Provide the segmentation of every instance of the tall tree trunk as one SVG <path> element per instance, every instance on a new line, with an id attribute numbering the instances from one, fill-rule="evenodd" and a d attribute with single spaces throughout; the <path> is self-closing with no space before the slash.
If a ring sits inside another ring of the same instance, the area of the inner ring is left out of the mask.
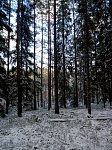
<path id="1" fill-rule="evenodd" d="M 84 44 L 82 44 L 81 47 L 83 54 L 82 66 L 83 74 L 83 98 L 84 104 L 86 107 L 87 109 L 87 94 L 86 83 L 87 83 L 86 80 L 87 82 L 86 75 L 86 71 L 87 73 L 86 68 L 86 53 L 84 48 Z M 82 34 L 82 39 L 85 39 L 85 36 L 83 31 L 82 29 L 81 36 Z M 83 21 L 81 21 L 81 28 L 83 28 Z M 82 42 L 83 42 L 83 41 L 82 40 Z"/>
<path id="2" fill-rule="evenodd" d="M 102 91 L 103 99 L 104 107 L 105 109 L 106 99 L 106 86 L 105 88 L 106 84 L 105 73 L 105 62 L 104 62 L 102 67 L 103 77 L 103 86 Z"/>
<path id="3" fill-rule="evenodd" d="M 7 78 L 9 81 L 9 59 L 10 45 L 10 31 L 8 31 L 8 46 L 7 59 Z M 9 86 L 7 86 L 7 92 L 6 105 L 6 114 L 8 114 L 9 100 Z M 11 0 L 9 0 L 9 16 L 8 17 L 9 21 L 8 24 L 10 28 L 10 24 L 11 10 Z"/>
<path id="4" fill-rule="evenodd" d="M 20 30 L 21 32 L 20 25 L 20 0 L 18 0 L 17 16 L 17 42 L 16 46 L 17 50 L 17 81 L 18 95 L 18 116 L 21 117 L 22 115 L 22 104 L 21 93 L 20 78 L 20 68 L 21 70 L 20 65 L 20 37 L 21 33 Z"/>
<path id="5" fill-rule="evenodd" d="M 87 109 L 87 86 L 85 85 L 87 85 L 86 72 L 86 61 L 83 67 L 83 73 L 84 71 L 83 80 L 83 85 L 84 99 L 84 104 L 86 107 Z M 85 58 L 86 60 L 86 57 Z"/>
<path id="6" fill-rule="evenodd" d="M 23 67 L 23 19 L 21 19 L 21 70 Z M 25 0 L 21 0 L 21 18 L 25 17 L 22 15 L 24 15 L 23 12 L 23 1 Z M 22 74 L 21 73 L 21 75 L 22 75 Z"/>
<path id="7" fill-rule="evenodd" d="M 53 66 L 53 61 L 51 61 L 51 69 L 52 67 L 51 72 L 51 98 L 54 104 L 54 79 L 53 81 L 54 77 L 54 73 L 53 69 L 54 71 Z M 52 55 L 51 56 L 52 58 Z"/>
<path id="8" fill-rule="evenodd" d="M 20 40 L 21 45 L 20 58 L 20 71 L 21 69 L 20 73 L 20 77 L 24 76 L 23 75 L 23 71 L 22 73 L 23 69 L 23 19 L 21 19 L 21 24 L 20 31 L 21 29 L 20 36 L 21 34 L 20 38 L 21 42 Z M 22 15 L 24 15 L 23 12 L 23 1 L 25 0 L 21 0 L 20 3 L 21 7 L 20 5 L 21 14 L 21 18 L 25 17 Z M 20 94 L 21 98 L 20 98 L 22 102 L 23 95 L 22 90 L 23 92 L 22 88 L 23 89 L 22 83 L 22 79 L 19 81 L 21 82 L 20 87 L 21 91 L 20 89 Z M 27 100 L 27 95 L 26 98 Z"/>
<path id="9" fill-rule="evenodd" d="M 88 14 L 87 5 L 87 1 L 85 0 L 85 44 L 86 58 L 86 62 L 87 76 L 87 100 L 88 114 L 92 115 L 91 114 L 91 105 L 90 90 L 90 77 L 89 62 L 89 49 L 90 45 L 89 38 L 89 29 Z"/>
<path id="10" fill-rule="evenodd" d="M 99 99 L 98 101 L 99 95 L 98 96 L 99 91 L 98 85 L 97 72 L 97 59 L 96 61 L 97 54 L 96 41 L 96 36 L 94 32 L 94 36 L 95 48 L 95 74 L 96 82 L 95 80 L 96 84 L 96 96 L 97 104 L 99 104 Z"/>
<path id="11" fill-rule="evenodd" d="M 34 110 L 38 109 L 36 107 L 37 103 L 36 105 L 36 84 L 35 86 L 36 80 L 35 75 L 36 71 L 36 67 L 35 56 L 36 58 L 35 53 L 35 35 L 36 37 L 35 25 L 36 21 L 35 23 L 35 4 L 36 4 L 35 0 L 34 1 Z"/>
<path id="12" fill-rule="evenodd" d="M 50 0 L 48 0 L 48 110 L 50 110 L 51 106 L 51 35 L 50 22 Z"/>
<path id="13" fill-rule="evenodd" d="M 76 32 L 75 34 L 76 30 L 75 20 L 74 11 L 74 1 L 73 3 L 73 12 L 74 26 L 74 42 L 75 56 L 75 98 L 74 103 L 75 101 L 75 106 L 78 107 L 78 89 L 77 76 L 77 53 L 76 40 L 76 34 L 75 36 Z"/>
<path id="14" fill-rule="evenodd" d="M 109 95 L 110 99 L 110 106 L 112 106 L 112 69 L 110 69 L 110 97 Z M 109 6 L 110 20 L 110 25 L 112 28 L 112 0 L 109 0 Z M 110 35 L 111 47 L 111 52 L 112 50 L 112 34 Z M 111 67 L 111 66 L 110 65 L 110 67 Z"/>
<path id="15" fill-rule="evenodd" d="M 63 102 L 64 108 L 66 108 L 66 104 L 65 91 L 66 82 L 65 71 L 65 42 L 64 29 L 65 25 L 64 24 L 64 0 L 62 0 L 62 47 L 63 61 L 63 94 L 62 99 L 63 97 Z"/>
<path id="16" fill-rule="evenodd" d="M 41 44 L 42 44 L 41 57 L 41 107 L 43 107 L 43 14 L 41 14 L 41 17 L 42 21 L 41 19 L 42 27 L 42 40 Z M 43 13 L 43 12 L 42 11 L 42 13 Z"/>
<path id="17" fill-rule="evenodd" d="M 26 59 L 26 76 L 25 74 L 26 78 L 27 80 L 28 78 L 28 66 L 27 57 Z M 28 86 L 26 82 L 26 102 L 28 102 Z M 27 46 L 26 48 L 26 54 L 27 52 Z"/>
<path id="18" fill-rule="evenodd" d="M 59 114 L 59 108 L 58 95 L 58 76 L 57 63 L 57 51 L 56 38 L 56 0 L 54 0 L 54 78 L 55 92 L 55 113 L 58 114 Z"/>
<path id="19" fill-rule="evenodd" d="M 111 94 L 111 70 L 110 72 L 111 68 L 108 64 L 108 74 L 107 72 L 108 76 L 108 92 L 110 105 L 111 107 L 111 97 L 112 99 Z"/>
<path id="20" fill-rule="evenodd" d="M 110 82 L 110 106 L 112 106 L 112 91 L 111 93 L 112 89 L 112 71 L 111 73 L 110 77 L 111 75 Z"/>
<path id="21" fill-rule="evenodd" d="M 102 95 L 103 93 L 103 99 L 104 107 L 105 109 L 107 99 L 106 90 L 106 67 L 105 56 L 105 52 L 104 55 L 103 59 L 104 59 L 102 68 L 103 76 L 103 90 L 102 88 L 103 92 Z M 107 9 L 106 6 L 107 8 L 106 4 L 106 0 L 104 0 L 104 5 L 105 11 L 104 12 L 105 16 L 104 17 L 105 29 L 107 29 L 107 11 L 106 13 Z M 104 37 L 105 41 L 105 47 L 107 47 L 106 37 L 105 39 Z"/>

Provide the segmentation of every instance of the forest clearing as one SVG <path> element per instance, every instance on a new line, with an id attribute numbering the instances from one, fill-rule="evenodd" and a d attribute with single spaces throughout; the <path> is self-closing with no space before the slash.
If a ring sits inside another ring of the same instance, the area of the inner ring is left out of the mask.
<path id="1" fill-rule="evenodd" d="M 45 109 L 41 109 L 36 111 L 28 111 L 23 113 L 23 117 L 19 118 L 17 116 L 16 111 L 13 110 L 6 118 L 1 119 L 0 124 L 0 150 L 112 150 L 112 109 L 108 108 L 98 109 L 93 109 L 92 116 L 92 118 L 88 118 L 87 115 L 87 109 L 81 108 L 77 109 L 76 108 L 72 109 L 60 109 L 60 114 L 55 114 L 53 109 L 49 111 Z"/>

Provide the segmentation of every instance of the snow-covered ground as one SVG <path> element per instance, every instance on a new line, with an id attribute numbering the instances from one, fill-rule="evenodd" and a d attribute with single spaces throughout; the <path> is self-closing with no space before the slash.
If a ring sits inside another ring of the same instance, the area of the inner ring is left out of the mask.
<path id="1" fill-rule="evenodd" d="M 92 112 L 92 118 L 88 118 L 87 115 L 87 110 L 83 108 L 78 109 L 74 108 L 72 109 L 61 109 L 59 115 L 55 114 L 54 110 L 48 111 L 46 109 L 42 109 L 35 111 L 28 111 L 23 113 L 23 117 L 19 118 L 18 116 L 17 118 L 17 112 L 12 111 L 6 118 L 0 118 L 0 150 L 112 150 L 112 110 L 111 108 L 101 109 L 93 109 Z"/>

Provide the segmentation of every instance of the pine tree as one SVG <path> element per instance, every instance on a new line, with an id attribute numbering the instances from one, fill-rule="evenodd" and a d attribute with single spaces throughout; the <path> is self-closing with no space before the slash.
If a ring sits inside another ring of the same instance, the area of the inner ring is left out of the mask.
<path id="1" fill-rule="evenodd" d="M 66 109 L 66 105 L 67 89 L 67 80 L 69 80 L 65 77 L 67 77 L 66 71 L 67 73 L 67 68 L 69 60 L 69 55 L 71 50 L 70 45 L 71 44 L 70 41 L 71 36 L 70 38 L 71 24 L 70 26 L 71 21 L 70 14 L 69 1 L 65 2 L 67 1 L 61 1 L 58 7 L 57 16 L 57 52 L 58 60 L 57 58 L 58 70 L 59 86 L 59 99 L 60 105 L 65 107 Z"/>
<path id="2" fill-rule="evenodd" d="M 10 56 L 9 57 L 10 51 L 10 31 L 8 31 L 8 45 L 7 58 L 7 77 L 9 80 L 9 62 L 10 64 L 9 60 Z M 9 100 L 9 87 L 7 87 L 7 92 L 6 105 L 6 114 L 8 114 Z M 11 10 L 11 0 L 9 0 L 9 11 L 8 18 L 9 22 L 8 20 L 8 25 L 10 28 L 10 24 Z M 8 81 L 8 80 L 7 79 L 7 81 Z"/>
<path id="3" fill-rule="evenodd" d="M 90 90 L 90 75 L 89 60 L 89 45 L 90 47 L 89 43 L 90 45 L 89 40 L 89 28 L 88 24 L 89 24 L 88 20 L 88 16 L 87 3 L 88 2 L 84 1 L 85 7 L 85 19 L 84 17 L 85 21 L 85 43 L 86 57 L 86 62 L 87 76 L 87 101 L 88 113 L 91 114 L 91 105 Z"/>
<path id="4" fill-rule="evenodd" d="M 35 84 L 36 80 L 36 77 L 35 79 L 36 76 L 35 77 L 36 68 L 36 59 L 35 48 L 36 44 L 35 40 L 36 32 L 36 25 L 35 27 L 36 21 L 35 20 L 36 16 L 35 12 L 36 6 L 35 8 L 36 3 L 35 0 L 34 1 L 34 110 L 36 110 L 36 84 L 35 86 L 36 82 Z"/>
<path id="5" fill-rule="evenodd" d="M 64 34 L 65 27 L 64 23 L 65 25 L 64 14 L 65 14 L 64 9 L 65 9 L 64 6 L 64 0 L 61 1 L 62 9 L 62 47 L 63 61 L 63 96 L 62 97 L 64 106 L 66 109 L 66 105 L 65 92 L 65 88 L 66 84 L 65 86 L 66 81 L 65 74 L 65 34 L 64 36 L 65 32 Z"/>
<path id="6" fill-rule="evenodd" d="M 75 56 L 75 95 L 74 99 L 75 97 L 74 102 L 75 103 L 74 106 L 78 107 L 78 89 L 77 76 L 77 53 L 76 40 L 76 25 L 75 21 L 74 8 L 74 0 L 73 3 L 73 19 L 74 33 L 74 42 Z"/>
<path id="7" fill-rule="evenodd" d="M 8 113 L 9 100 L 8 96 L 9 88 L 8 82 L 9 82 L 8 78 L 9 80 L 9 59 L 10 43 L 10 33 L 12 30 L 10 27 L 10 16 L 11 10 L 10 5 L 11 1 L 10 0 L 8 4 L 8 1 L 6 1 L 2 0 L 0 3 L 0 25 L 1 23 L 0 27 L 0 31 L 1 31 L 5 28 L 7 32 L 8 30 L 8 37 L 4 37 L 4 33 L 3 36 L 1 33 L 0 36 L 0 50 L 2 54 L 3 52 L 3 55 L 1 55 L 0 56 L 1 67 L 5 69 L 4 66 L 4 64 L 7 64 L 7 68 L 7 72 L 5 75 L 3 72 L 2 76 L 3 74 L 3 78 L 5 78 L 5 82 L 3 87 L 4 90 L 2 90 L 1 88 L 4 99 L 6 99 L 6 113 Z M 6 58 L 7 56 L 7 63 L 6 62 L 4 58 Z M 7 43 L 5 39 L 8 39 L 8 43 Z M 1 83 L 2 85 L 2 81 L 4 82 L 2 79 Z M 2 57 L 3 56 L 3 59 Z M 2 95 L 1 96 L 2 98 Z"/>
<path id="8" fill-rule="evenodd" d="M 42 29 L 41 28 L 42 35 L 41 48 L 42 46 L 41 53 L 41 107 L 43 107 L 43 43 L 44 45 L 43 39 L 43 35 L 44 37 L 43 32 L 43 14 L 42 13 L 44 12 L 41 12 L 41 17 Z"/>
<path id="9" fill-rule="evenodd" d="M 16 44 L 17 52 L 17 80 L 18 94 L 18 117 L 21 117 L 22 115 L 22 105 L 21 94 L 20 79 L 20 32 L 21 34 L 20 29 L 20 0 L 18 0 L 17 16 L 17 46 Z"/>
<path id="10" fill-rule="evenodd" d="M 57 63 L 57 50 L 56 37 L 56 0 L 54 0 L 54 77 L 55 91 L 55 113 L 58 114 L 59 114 L 59 109 L 58 96 L 58 76 Z"/>
<path id="11" fill-rule="evenodd" d="M 48 1 L 48 110 L 50 110 L 51 106 L 51 26 L 50 23 L 51 25 L 50 20 L 51 22 L 50 18 L 51 20 L 50 15 L 50 5 L 51 1 L 49 0 Z"/>
<path id="12" fill-rule="evenodd" d="M 35 64 L 34 65 L 33 59 L 35 59 L 34 56 L 34 54 L 32 53 L 30 48 L 33 46 L 33 42 L 35 39 L 32 32 L 30 28 L 33 24 L 33 18 L 35 16 L 32 16 L 33 6 L 30 2 L 31 1 L 26 1 L 26 3 L 25 4 L 23 0 L 21 3 L 21 87 L 22 91 L 21 95 L 24 102 L 23 103 L 23 104 L 28 105 L 29 109 L 32 109 L 33 105 L 32 106 L 33 102 L 32 100 L 34 97 L 34 93 L 33 89 L 34 85 L 35 82 L 30 78 L 31 74 L 34 74 L 34 68 L 33 68 Z"/>

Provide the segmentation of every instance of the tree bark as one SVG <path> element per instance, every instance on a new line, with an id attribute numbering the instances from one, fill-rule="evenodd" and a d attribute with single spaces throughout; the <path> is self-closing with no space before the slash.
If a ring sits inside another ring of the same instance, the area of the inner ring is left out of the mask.
<path id="1" fill-rule="evenodd" d="M 41 57 L 41 107 L 43 107 L 43 14 L 41 14 L 41 18 L 42 28 L 42 44 Z"/>
<path id="2" fill-rule="evenodd" d="M 75 107 L 78 107 L 78 88 L 77 75 L 77 53 L 76 40 L 76 32 L 75 34 L 76 30 L 75 20 L 74 11 L 74 2 L 73 5 L 73 12 L 74 26 L 74 43 L 75 57 L 75 98 L 74 103 Z"/>
<path id="3" fill-rule="evenodd" d="M 90 90 L 90 77 L 89 62 L 89 49 L 90 45 L 89 38 L 89 29 L 88 14 L 87 5 L 87 1 L 85 0 L 85 44 L 86 58 L 86 63 L 87 77 L 87 100 L 88 114 L 92 115 L 91 114 L 91 105 Z"/>
<path id="4" fill-rule="evenodd" d="M 57 52 L 56 39 L 56 0 L 54 0 L 54 77 L 55 91 L 55 113 L 58 114 L 59 114 L 59 108 L 58 95 L 58 76 L 57 63 Z"/>
<path id="5" fill-rule="evenodd" d="M 36 65 L 35 56 L 36 58 L 35 49 L 35 35 L 36 37 L 35 25 L 36 21 L 35 23 L 35 4 L 36 4 L 35 0 L 34 1 L 34 110 L 36 110 L 37 109 L 36 104 L 37 106 L 36 101 L 36 84 L 35 86 L 36 80 L 35 74 L 36 72 Z"/>
<path id="6" fill-rule="evenodd" d="M 51 35 L 50 22 L 50 0 L 48 0 L 48 110 L 50 110 L 51 106 Z"/>
<path id="7" fill-rule="evenodd" d="M 21 70 L 20 65 L 20 37 L 21 33 L 20 30 L 21 32 L 20 25 L 20 0 L 18 0 L 17 16 L 17 42 L 16 46 L 17 50 L 17 81 L 18 95 L 18 116 L 21 117 L 22 115 L 22 104 L 21 93 L 20 78 L 20 68 Z"/>
<path id="8" fill-rule="evenodd" d="M 63 97 L 63 102 L 64 108 L 66 108 L 66 104 L 65 91 L 66 82 L 65 71 L 65 42 L 64 29 L 65 25 L 64 24 L 64 0 L 62 0 L 62 48 L 63 62 L 63 94 L 62 99 Z"/>
<path id="9" fill-rule="evenodd" d="M 8 46 L 7 59 L 7 78 L 9 81 L 9 59 L 10 45 L 10 31 L 8 31 Z M 9 100 L 9 88 L 7 85 L 7 92 L 6 105 L 6 114 L 8 114 Z M 9 15 L 8 13 L 9 16 L 8 17 L 9 21 L 8 24 L 10 28 L 10 23 L 11 9 L 11 0 L 9 0 Z"/>

